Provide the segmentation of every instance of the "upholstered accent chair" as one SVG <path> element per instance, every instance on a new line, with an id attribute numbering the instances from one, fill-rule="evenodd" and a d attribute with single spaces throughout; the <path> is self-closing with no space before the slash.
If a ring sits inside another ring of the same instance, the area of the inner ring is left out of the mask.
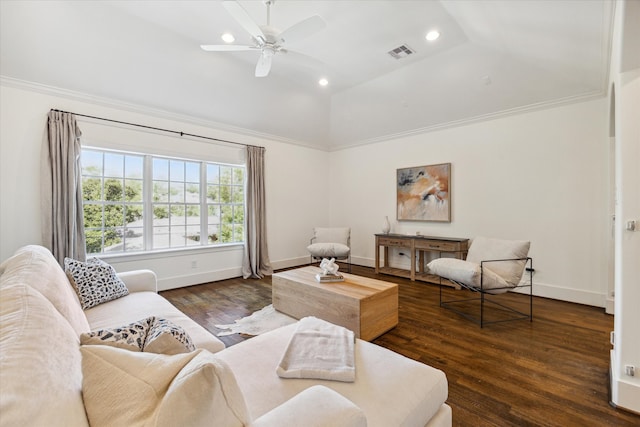
<path id="1" fill-rule="evenodd" d="M 350 228 L 346 227 L 335 227 L 331 228 L 319 227 L 315 227 L 313 236 L 310 240 L 310 245 L 306 247 L 310 254 L 311 263 L 320 261 L 324 258 L 334 258 L 337 260 L 346 260 L 348 264 L 348 271 L 351 272 Z"/>
<path id="2" fill-rule="evenodd" d="M 451 310 L 477 323 L 482 327 L 486 324 L 522 319 L 533 320 L 532 311 L 533 306 L 532 291 L 533 286 L 532 279 L 533 273 L 532 258 L 528 256 L 530 245 L 529 241 L 506 240 L 481 237 L 476 237 L 470 245 L 466 260 L 450 258 L 441 258 L 433 260 L 428 264 L 429 272 L 447 279 L 465 289 L 477 294 L 476 297 L 443 301 L 442 284 L 440 286 L 440 306 Z M 499 301 L 495 296 L 521 288 L 528 288 L 529 304 L 528 314 L 519 308 L 515 308 Z M 486 303 L 499 307 L 500 315 L 490 320 L 486 319 Z M 479 315 L 469 313 L 468 307 L 478 308 L 472 304 L 475 300 L 479 302 Z M 525 271 L 529 274 L 522 280 Z"/>

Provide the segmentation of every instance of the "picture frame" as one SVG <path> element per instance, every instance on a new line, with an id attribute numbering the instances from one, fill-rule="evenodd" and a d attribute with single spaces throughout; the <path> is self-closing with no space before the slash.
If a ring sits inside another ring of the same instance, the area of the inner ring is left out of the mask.
<path id="1" fill-rule="evenodd" d="M 437 164 L 397 169 L 396 179 L 397 197 L 397 221 L 422 221 L 451 222 L 451 163 Z"/>

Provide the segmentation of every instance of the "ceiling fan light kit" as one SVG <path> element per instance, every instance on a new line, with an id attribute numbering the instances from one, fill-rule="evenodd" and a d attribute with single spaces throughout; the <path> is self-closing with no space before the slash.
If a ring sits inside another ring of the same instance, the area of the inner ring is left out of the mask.
<path id="1" fill-rule="evenodd" d="M 235 41 L 235 37 L 230 33 L 224 33 L 223 35 L 222 33 L 221 39 L 226 43 L 232 43 Z"/>
<path id="2" fill-rule="evenodd" d="M 316 14 L 293 25 L 284 31 L 280 31 L 270 25 L 270 7 L 276 0 L 267 0 L 263 1 L 267 8 L 267 20 L 266 25 L 261 26 L 257 24 L 237 1 L 223 1 L 222 4 L 230 15 L 253 37 L 254 45 L 200 45 L 204 51 L 216 51 L 221 52 L 255 50 L 259 50 L 260 54 L 255 71 L 255 77 L 264 77 L 268 75 L 271 69 L 273 56 L 277 53 L 286 53 L 284 46 L 287 41 L 303 39 L 323 29 L 326 25 L 323 19 Z"/>

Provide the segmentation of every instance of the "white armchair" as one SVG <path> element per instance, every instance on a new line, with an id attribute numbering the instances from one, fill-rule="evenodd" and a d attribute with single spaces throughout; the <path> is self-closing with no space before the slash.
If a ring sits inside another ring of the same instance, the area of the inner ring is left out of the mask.
<path id="1" fill-rule="evenodd" d="M 316 227 L 314 230 L 314 235 L 310 240 L 310 245 L 306 247 L 310 254 L 311 262 L 320 261 L 324 258 L 334 258 L 337 260 L 346 260 L 348 264 L 348 271 L 351 272 L 350 230 L 348 227 L 338 227 L 330 228 Z"/>
<path id="2" fill-rule="evenodd" d="M 528 255 L 530 245 L 530 241 L 516 241 L 476 237 L 469 248 L 466 260 L 447 258 L 440 258 L 432 261 L 428 264 L 429 272 L 451 281 L 470 291 L 479 293 L 479 297 L 473 298 L 442 301 L 442 284 L 440 288 L 440 306 L 451 310 L 478 323 L 482 327 L 486 324 L 521 319 L 528 319 L 532 322 L 532 277 L 533 273 L 532 260 Z M 490 296 L 504 293 L 512 289 L 529 287 L 529 314 L 493 300 Z M 500 307 L 511 316 L 497 318 L 497 320 L 485 321 L 485 303 L 490 303 Z M 460 311 L 457 307 L 468 307 L 471 301 L 480 301 L 480 314 L 479 318 L 464 311 Z M 521 282 L 525 268 L 529 275 L 528 280 Z"/>

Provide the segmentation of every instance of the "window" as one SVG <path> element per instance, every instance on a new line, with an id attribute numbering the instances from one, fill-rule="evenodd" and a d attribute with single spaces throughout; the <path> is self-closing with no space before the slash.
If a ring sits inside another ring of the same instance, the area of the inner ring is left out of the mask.
<path id="1" fill-rule="evenodd" d="M 84 148 L 81 155 L 83 195 L 83 207 L 87 252 L 92 254 L 103 253 L 121 253 L 178 248 L 217 245 L 244 241 L 244 185 L 245 167 L 140 154 L 117 152 L 99 149 Z"/>

